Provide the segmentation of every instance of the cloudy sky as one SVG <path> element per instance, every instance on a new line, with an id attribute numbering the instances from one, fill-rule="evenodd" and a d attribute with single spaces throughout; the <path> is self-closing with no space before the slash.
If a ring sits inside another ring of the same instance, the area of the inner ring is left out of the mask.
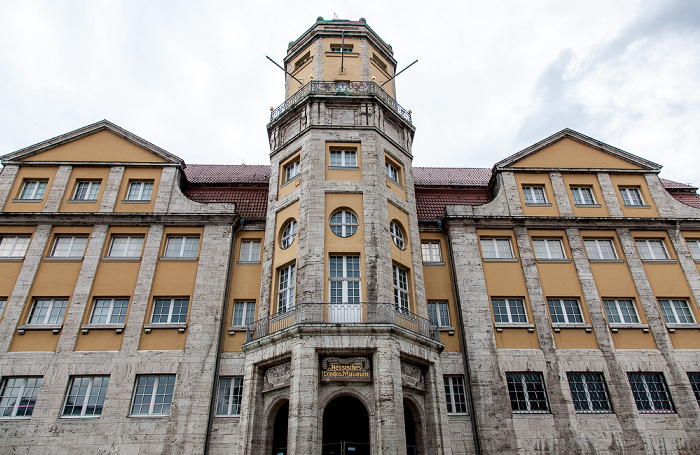
<path id="1" fill-rule="evenodd" d="M 281 63 L 289 41 L 296 39 L 320 17 L 358 20 L 361 16 L 393 49 L 400 69 L 418 58 L 419 62 L 397 78 L 397 101 L 412 111 L 415 127 L 414 165 L 486 167 L 566 127 L 663 165 L 662 177 L 700 186 L 700 0 L 655 1 L 615 0 L 557 1 L 540 0 L 442 1 L 231 1 L 119 1 L 1 0 L 0 5 L 0 154 L 8 153 L 105 118 L 192 163 L 267 164 L 269 152 L 266 129 L 270 109 L 284 102 L 284 73 L 265 59 L 266 54 Z"/>

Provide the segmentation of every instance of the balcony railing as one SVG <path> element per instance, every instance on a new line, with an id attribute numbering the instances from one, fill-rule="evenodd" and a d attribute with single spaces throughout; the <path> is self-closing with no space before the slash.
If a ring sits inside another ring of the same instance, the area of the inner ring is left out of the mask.
<path id="1" fill-rule="evenodd" d="M 346 325 L 381 324 L 392 324 L 436 341 L 440 341 L 438 326 L 427 319 L 412 313 L 402 311 L 396 308 L 394 304 L 387 303 L 302 303 L 283 313 L 277 313 L 254 322 L 247 327 L 247 333 L 246 342 L 254 341 L 296 325 L 313 324 Z"/>
<path id="2" fill-rule="evenodd" d="M 326 94 L 353 95 L 374 95 L 381 99 L 393 110 L 400 116 L 412 124 L 411 113 L 400 105 L 376 83 L 371 81 L 340 82 L 324 81 L 311 81 L 305 85 L 289 98 L 281 105 L 272 111 L 270 121 L 273 121 L 286 111 L 295 105 L 309 94 Z"/>

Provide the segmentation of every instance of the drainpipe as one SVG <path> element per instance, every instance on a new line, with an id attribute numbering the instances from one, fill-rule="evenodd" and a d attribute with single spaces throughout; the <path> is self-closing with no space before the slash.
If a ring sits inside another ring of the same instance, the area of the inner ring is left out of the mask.
<path id="1" fill-rule="evenodd" d="M 454 296 L 456 305 L 459 324 L 459 336 L 466 379 L 465 384 L 467 398 L 467 402 L 473 434 L 475 455 L 480 455 L 480 444 L 472 393 L 469 364 L 467 358 L 467 345 L 464 333 L 464 322 L 461 307 L 461 301 L 456 276 L 456 271 L 453 256 L 452 246 L 449 234 L 441 219 L 437 219 L 438 229 L 446 235 L 446 243 L 448 248 L 448 252 Z"/>

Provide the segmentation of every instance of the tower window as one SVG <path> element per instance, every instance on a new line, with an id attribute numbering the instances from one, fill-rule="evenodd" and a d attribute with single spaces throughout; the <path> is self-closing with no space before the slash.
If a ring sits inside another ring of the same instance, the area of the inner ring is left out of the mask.
<path id="1" fill-rule="evenodd" d="M 404 250 L 405 248 L 405 243 L 403 231 L 399 223 L 393 220 L 390 224 L 390 231 L 392 239 L 394 243 L 399 249 Z"/>
<path id="2" fill-rule="evenodd" d="M 355 303 L 360 302 L 360 256 L 330 256 L 329 261 L 330 303 Z"/>
<path id="3" fill-rule="evenodd" d="M 286 249 L 290 247 L 293 242 L 297 232 L 297 224 L 296 220 L 290 220 L 286 225 L 282 233 L 280 242 L 280 246 L 282 249 Z"/>
<path id="4" fill-rule="evenodd" d="M 338 210 L 331 215 L 329 225 L 332 232 L 339 237 L 350 237 L 357 231 L 359 224 L 358 218 L 352 211 L 346 210 Z"/>
<path id="5" fill-rule="evenodd" d="M 346 45 L 338 44 L 331 44 L 331 52 L 338 53 L 349 53 L 353 52 L 353 45 L 344 44 Z"/>
<path id="6" fill-rule="evenodd" d="M 294 305 L 295 281 L 295 263 L 283 268 L 279 272 L 278 293 L 278 297 L 277 301 L 278 305 L 278 313 L 285 313 L 291 310 Z"/>
<path id="7" fill-rule="evenodd" d="M 347 149 L 343 150 L 330 150 L 330 154 L 329 167 L 334 168 L 357 168 L 357 151 L 354 149 Z"/>
<path id="8" fill-rule="evenodd" d="M 300 162 L 298 159 L 284 166 L 284 173 L 285 177 L 284 184 L 298 177 L 300 172 Z"/>
<path id="9" fill-rule="evenodd" d="M 393 275 L 394 293 L 395 307 L 397 311 L 404 313 L 409 313 L 408 282 L 407 271 L 397 265 L 393 265 Z"/>
<path id="10" fill-rule="evenodd" d="M 295 69 L 299 68 L 305 64 L 305 63 L 311 59 L 310 54 L 310 52 L 308 52 L 306 53 L 296 61 L 295 65 Z"/>

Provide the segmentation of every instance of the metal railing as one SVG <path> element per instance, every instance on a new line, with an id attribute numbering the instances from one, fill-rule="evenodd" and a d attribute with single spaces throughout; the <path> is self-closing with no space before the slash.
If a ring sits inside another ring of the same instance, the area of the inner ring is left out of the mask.
<path id="1" fill-rule="evenodd" d="M 295 105 L 309 94 L 328 94 L 351 95 L 375 95 L 383 101 L 400 116 L 410 123 L 412 123 L 411 113 L 400 105 L 386 92 L 377 84 L 371 81 L 336 82 L 330 81 L 310 81 L 302 87 L 282 104 L 271 112 L 270 122 L 272 122 L 290 108 Z"/>
<path id="2" fill-rule="evenodd" d="M 440 341 L 438 326 L 429 320 L 416 314 L 400 310 L 394 304 L 375 302 L 357 303 L 301 303 L 282 313 L 277 313 L 255 321 L 247 327 L 246 342 L 251 342 L 296 325 L 307 324 L 351 325 L 364 324 L 392 324 L 436 341 Z"/>

